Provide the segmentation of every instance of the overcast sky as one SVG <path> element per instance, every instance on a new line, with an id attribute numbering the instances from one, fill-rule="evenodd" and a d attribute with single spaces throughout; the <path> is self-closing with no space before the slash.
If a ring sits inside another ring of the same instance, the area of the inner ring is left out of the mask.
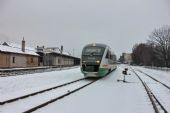
<path id="1" fill-rule="evenodd" d="M 123 52 L 131 52 L 132 48 L 135 43 L 145 42 L 148 38 L 148 35 L 155 29 L 167 24 L 170 25 L 170 0 L 0 0 L 0 41 L 7 41 L 19 43 L 24 35 L 27 45 L 35 47 L 43 45 L 52 47 L 53 46 L 57 46 L 64 45 L 64 49 L 72 54 L 74 49 L 74 55 L 79 56 L 84 45 L 88 44 L 93 42 L 104 43 L 110 46 L 115 53 L 119 56 Z"/>

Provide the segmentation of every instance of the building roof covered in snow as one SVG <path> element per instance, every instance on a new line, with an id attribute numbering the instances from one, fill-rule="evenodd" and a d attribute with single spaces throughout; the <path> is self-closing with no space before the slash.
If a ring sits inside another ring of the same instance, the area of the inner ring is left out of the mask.
<path id="1" fill-rule="evenodd" d="M 60 48 L 56 47 L 49 47 L 45 48 L 44 46 L 40 47 L 41 46 L 37 46 L 37 52 L 42 52 L 47 54 L 48 53 L 52 53 L 59 54 L 60 56 L 61 53 Z M 62 51 L 62 55 L 69 56 L 70 57 L 74 57 L 72 56 L 71 55 L 71 54 L 65 51 Z"/>
<path id="2" fill-rule="evenodd" d="M 3 42 L 5 43 L 0 44 L 0 51 L 3 52 L 13 53 L 22 54 L 29 55 L 40 56 L 36 53 L 36 49 L 33 49 L 35 48 L 25 46 L 25 51 L 22 51 L 22 45 L 21 44 L 17 44 L 8 42 Z"/>

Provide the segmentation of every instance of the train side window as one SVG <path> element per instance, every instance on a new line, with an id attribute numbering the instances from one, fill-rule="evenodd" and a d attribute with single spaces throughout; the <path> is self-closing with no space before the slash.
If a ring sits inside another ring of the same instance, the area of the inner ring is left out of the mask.
<path id="1" fill-rule="evenodd" d="M 109 50 L 109 59 L 111 59 L 111 52 Z"/>
<path id="2" fill-rule="evenodd" d="M 109 58 L 109 51 L 107 51 L 106 58 Z"/>
<path id="3" fill-rule="evenodd" d="M 111 55 L 110 59 L 113 60 L 113 55 Z"/>

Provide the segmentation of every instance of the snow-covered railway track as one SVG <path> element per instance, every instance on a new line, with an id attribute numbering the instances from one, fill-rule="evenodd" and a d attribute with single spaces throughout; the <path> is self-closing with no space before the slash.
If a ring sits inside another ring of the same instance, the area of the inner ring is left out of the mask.
<path id="1" fill-rule="evenodd" d="M 169 86 L 162 82 L 158 80 L 152 76 L 140 70 L 136 70 L 139 71 L 141 73 L 142 73 L 155 81 L 159 83 L 165 87 L 170 90 L 170 86 Z"/>
<path id="2" fill-rule="evenodd" d="M 155 94 L 147 84 L 140 76 L 141 75 L 137 74 L 133 68 L 131 68 L 132 70 L 139 79 L 144 87 L 151 102 L 154 109 L 155 113 L 168 113 L 167 109 L 165 107 Z"/>
<path id="3" fill-rule="evenodd" d="M 13 109 L 14 111 L 17 110 L 17 112 L 21 112 L 28 113 L 32 112 L 47 105 L 65 97 L 86 87 L 91 84 L 95 82 L 100 79 L 88 79 L 82 78 L 84 79 L 81 79 L 68 83 L 58 86 L 48 89 L 31 94 L 23 96 L 24 97 L 20 97 L 10 100 L 5 101 L 7 102 L 1 102 L 1 104 L 0 108 L 3 112 L 4 113 L 8 113 L 10 109 L 11 110 Z M 24 103 L 24 107 L 23 105 Z"/>
<path id="4" fill-rule="evenodd" d="M 86 79 L 87 78 L 83 78 L 69 82 L 59 85 L 49 88 L 42 90 L 36 92 L 21 96 L 6 100 L 2 101 L 0 101 L 0 105 L 5 105 L 3 104 L 10 103 L 16 101 L 20 99 L 22 99 L 32 96 L 46 92 L 54 89 L 60 88 L 67 85 L 73 84 L 73 83 L 81 81 Z"/>
<path id="5" fill-rule="evenodd" d="M 94 80 L 86 84 L 71 91 L 69 91 L 66 93 L 62 95 L 50 100 L 43 103 L 37 106 L 33 107 L 30 109 L 23 112 L 24 113 L 30 113 L 35 111 L 41 108 L 46 106 L 47 105 L 56 101 L 65 97 L 78 91 L 84 88 L 97 81 L 98 80 L 100 79 L 98 78 L 99 79 Z"/>

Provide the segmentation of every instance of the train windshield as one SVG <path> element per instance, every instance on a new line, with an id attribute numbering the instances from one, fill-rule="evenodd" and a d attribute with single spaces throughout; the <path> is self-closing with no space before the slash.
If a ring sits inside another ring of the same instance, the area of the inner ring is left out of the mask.
<path id="1" fill-rule="evenodd" d="M 103 55 L 104 49 L 106 48 L 94 46 L 90 46 L 92 47 L 88 47 L 84 48 L 83 53 L 83 55 Z"/>

